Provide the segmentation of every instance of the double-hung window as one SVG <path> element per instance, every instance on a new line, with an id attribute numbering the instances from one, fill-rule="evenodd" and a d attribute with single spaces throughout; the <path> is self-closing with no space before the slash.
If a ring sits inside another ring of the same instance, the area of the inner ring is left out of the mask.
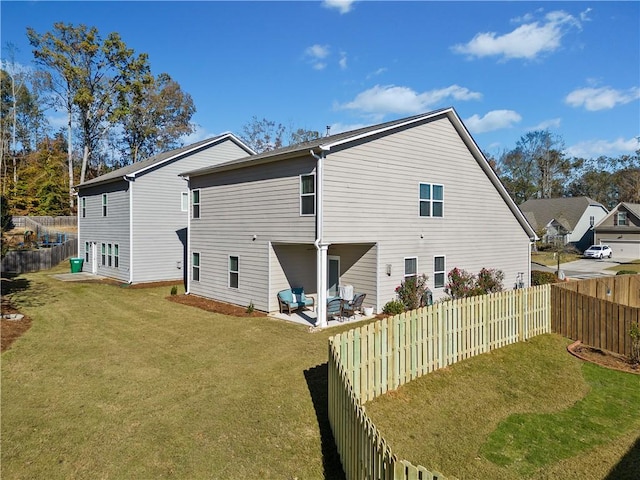
<path id="1" fill-rule="evenodd" d="M 624 226 L 628 225 L 627 218 L 627 212 L 621 211 L 617 213 L 617 225 L 620 226 Z"/>
<path id="2" fill-rule="evenodd" d="M 102 215 L 103 217 L 107 217 L 108 211 L 108 197 L 106 193 L 104 194 L 102 194 Z"/>
<path id="3" fill-rule="evenodd" d="M 86 218 L 86 197 L 82 197 L 81 200 L 81 216 L 82 218 Z"/>
<path id="4" fill-rule="evenodd" d="M 101 243 L 101 264 L 102 266 L 106 266 L 106 245 L 105 243 Z"/>
<path id="5" fill-rule="evenodd" d="M 443 288 L 445 285 L 445 277 L 446 265 L 444 256 L 435 256 L 434 259 L 434 288 Z"/>
<path id="6" fill-rule="evenodd" d="M 200 217 L 200 191 L 201 190 L 197 189 L 192 191 L 192 218 L 195 219 L 199 219 Z"/>
<path id="7" fill-rule="evenodd" d="M 192 280 L 195 281 L 199 281 L 200 263 L 200 253 L 196 252 L 192 252 Z"/>
<path id="8" fill-rule="evenodd" d="M 114 265 L 112 265 L 116 268 L 119 268 L 119 246 L 118 244 L 114 244 Z"/>
<path id="9" fill-rule="evenodd" d="M 424 183 L 420 183 L 419 188 L 419 211 L 421 217 L 443 217 L 443 208 L 444 200 L 443 185 Z"/>
<path id="10" fill-rule="evenodd" d="M 113 253 L 112 249 L 112 245 L 110 242 L 108 245 L 108 252 L 107 259 L 109 268 L 110 267 L 112 266 L 112 257 Z"/>
<path id="11" fill-rule="evenodd" d="M 181 192 L 181 211 L 185 212 L 188 211 L 189 204 L 188 200 L 189 196 L 188 192 Z"/>
<path id="12" fill-rule="evenodd" d="M 229 287 L 234 288 L 239 288 L 239 256 L 229 256 Z"/>
<path id="13" fill-rule="evenodd" d="M 315 215 L 315 174 L 300 175 L 300 216 Z"/>
<path id="14" fill-rule="evenodd" d="M 89 242 L 85 242 L 85 262 L 88 263 L 89 263 L 90 255 L 90 244 Z"/>
<path id="15" fill-rule="evenodd" d="M 409 278 L 417 278 L 417 257 L 408 257 L 404 259 L 404 276 L 405 280 Z"/>

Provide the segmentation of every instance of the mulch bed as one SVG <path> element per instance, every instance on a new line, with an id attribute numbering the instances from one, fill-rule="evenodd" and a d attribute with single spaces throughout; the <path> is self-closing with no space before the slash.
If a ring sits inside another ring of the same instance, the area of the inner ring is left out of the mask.
<path id="1" fill-rule="evenodd" d="M 583 360 L 608 368 L 636 374 L 640 375 L 640 364 L 636 363 L 631 363 L 630 359 L 622 355 L 583 344 L 578 340 L 566 348 L 571 354 Z"/>
<path id="2" fill-rule="evenodd" d="M 264 312 L 260 312 L 255 310 L 251 313 L 247 312 L 247 307 L 241 307 L 239 306 L 212 300 L 190 294 L 191 295 L 173 295 L 166 297 L 168 300 L 185 305 L 192 306 L 210 312 L 239 317 L 264 317 L 268 316 Z"/>
<path id="3" fill-rule="evenodd" d="M 32 322 L 29 317 L 24 316 L 21 320 L 10 320 L 3 317 L 0 321 L 0 352 L 6 351 L 14 341 L 27 331 L 31 326 Z M 1 310 L 3 315 L 8 314 L 18 314 L 20 312 L 12 306 L 8 299 L 2 297 Z"/>

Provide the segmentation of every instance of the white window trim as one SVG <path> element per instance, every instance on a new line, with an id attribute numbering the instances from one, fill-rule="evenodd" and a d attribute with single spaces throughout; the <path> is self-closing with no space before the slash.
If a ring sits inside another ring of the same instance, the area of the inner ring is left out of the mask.
<path id="1" fill-rule="evenodd" d="M 413 277 L 417 278 L 418 274 L 419 268 L 418 256 L 408 256 L 403 258 L 403 279 Z M 408 275 L 406 271 L 406 260 L 410 260 L 408 259 L 415 259 L 416 269 L 415 267 L 415 272 L 414 274 L 410 274 Z"/>
<path id="2" fill-rule="evenodd" d="M 439 288 L 445 288 L 446 284 L 446 255 L 434 255 L 433 260 L 433 273 L 434 277 L 433 281 L 434 289 Z M 444 270 L 440 271 L 436 271 L 436 266 L 435 262 L 436 258 L 443 258 L 444 260 Z M 441 273 L 444 275 L 443 280 L 443 285 L 441 286 L 436 286 L 436 275 L 437 273 Z"/>
<path id="3" fill-rule="evenodd" d="M 424 182 L 419 182 L 418 193 L 419 200 L 418 207 L 418 216 L 421 218 L 444 218 L 444 186 L 443 184 Z M 430 199 L 422 199 L 420 195 L 421 185 L 428 185 L 430 189 Z M 436 200 L 432 197 L 434 196 L 433 189 L 434 185 L 442 188 L 443 196 L 442 200 Z M 442 215 L 437 217 L 433 215 L 433 206 L 435 202 L 442 204 Z M 421 215 L 420 211 L 422 211 L 420 207 L 423 201 L 425 202 L 429 201 L 429 215 L 425 216 Z"/>
<path id="4" fill-rule="evenodd" d="M 119 268 L 119 244 L 113 244 L 113 260 L 114 258 L 113 268 Z"/>
<path id="5" fill-rule="evenodd" d="M 181 192 L 181 211 L 186 213 L 189 209 L 189 192 Z"/>
<path id="6" fill-rule="evenodd" d="M 316 189 L 317 191 L 316 184 L 316 177 L 315 173 L 311 173 L 307 174 L 303 174 L 299 175 L 299 208 L 300 216 L 316 216 Z M 308 193 L 304 194 L 302 192 L 302 184 L 303 186 L 302 179 L 304 177 L 309 177 L 309 176 L 313 177 L 314 190 L 312 194 Z M 314 204 L 313 213 L 303 213 L 302 206 L 302 201 L 303 197 L 308 197 L 310 196 L 314 197 L 313 206 Z"/>
<path id="7" fill-rule="evenodd" d="M 106 248 L 106 243 L 101 243 L 101 266 L 106 267 L 106 252 L 107 252 Z"/>
<path id="8" fill-rule="evenodd" d="M 201 264 L 201 260 L 202 260 L 200 252 L 192 252 L 191 259 L 191 281 L 196 282 L 200 282 Z M 196 266 L 193 261 L 194 255 L 198 255 L 198 265 Z M 193 274 L 196 269 L 197 269 L 198 273 L 198 279 L 195 279 Z"/>
<path id="9" fill-rule="evenodd" d="M 90 263 L 90 254 L 91 246 L 89 241 L 85 242 L 85 263 Z"/>
<path id="10" fill-rule="evenodd" d="M 617 214 L 617 225 L 620 226 L 628 226 L 628 216 L 626 211 L 618 211 Z M 621 219 L 622 219 L 624 223 L 621 223 Z"/>
<path id="11" fill-rule="evenodd" d="M 81 200 L 81 218 L 86 218 L 86 197 L 82 197 Z"/>
<path id="12" fill-rule="evenodd" d="M 228 288 L 239 289 L 240 271 L 239 264 L 240 264 L 239 260 L 240 256 L 236 254 L 237 255 L 228 255 L 227 269 L 228 271 L 228 282 L 227 284 Z M 237 264 L 238 266 L 236 271 L 231 270 L 231 258 L 235 258 L 234 257 L 237 259 Z M 231 286 L 231 274 L 234 273 L 237 275 L 237 286 Z"/>
<path id="13" fill-rule="evenodd" d="M 113 265 L 113 245 L 112 243 L 108 243 L 107 248 L 107 265 L 110 269 Z"/>
<path id="14" fill-rule="evenodd" d="M 103 193 L 102 196 L 102 202 L 101 206 L 102 210 L 102 215 L 103 217 L 107 217 L 108 215 L 108 195 L 107 193 Z"/>

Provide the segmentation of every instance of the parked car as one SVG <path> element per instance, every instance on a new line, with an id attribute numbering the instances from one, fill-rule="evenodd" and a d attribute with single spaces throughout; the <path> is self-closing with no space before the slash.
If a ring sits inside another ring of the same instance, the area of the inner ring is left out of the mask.
<path id="1" fill-rule="evenodd" d="M 589 258 L 598 258 L 600 259 L 606 257 L 611 258 L 612 254 L 611 248 L 607 245 L 593 245 L 587 249 L 584 253 L 584 257 Z"/>

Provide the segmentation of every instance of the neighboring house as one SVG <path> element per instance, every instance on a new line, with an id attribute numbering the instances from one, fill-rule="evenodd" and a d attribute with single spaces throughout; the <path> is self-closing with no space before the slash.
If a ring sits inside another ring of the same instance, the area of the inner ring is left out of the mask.
<path id="1" fill-rule="evenodd" d="M 520 209 L 538 234 L 542 233 L 541 238 L 544 243 L 555 243 L 560 236 L 564 245 L 571 244 L 582 252 L 594 243 L 593 227 L 608 214 L 607 209 L 601 204 L 585 196 L 581 197 L 572 197 L 528 200 L 520 205 Z"/>
<path id="2" fill-rule="evenodd" d="M 619 204 L 600 222 L 595 227 L 595 244 L 607 244 L 612 250 L 614 259 L 619 260 L 633 260 L 640 259 L 640 204 L 624 203 Z"/>
<path id="3" fill-rule="evenodd" d="M 186 181 L 177 175 L 182 171 L 222 163 L 255 153 L 232 134 L 228 133 L 158 155 L 111 172 L 76 186 L 78 194 L 78 253 L 84 260 L 83 270 L 130 283 L 183 279 L 184 272 L 189 204 L 188 186 Z"/>
<path id="4" fill-rule="evenodd" d="M 530 243 L 536 234 L 510 197 L 453 108 L 433 112 L 331 136 L 215 166 L 185 173 L 193 200 L 189 231 L 190 271 L 188 293 L 271 312 L 278 311 L 277 292 L 292 287 L 303 287 L 307 295 L 315 296 L 320 326 L 325 324 L 326 298 L 338 294 L 340 285 L 352 285 L 355 292 L 367 294 L 364 304 L 380 312 L 386 303 L 395 298 L 395 288 L 407 277 L 426 274 L 435 299 L 443 297 L 448 272 L 456 266 L 477 274 L 484 267 L 503 270 L 505 288 L 511 289 L 520 275 L 529 286 L 530 270 Z"/>

